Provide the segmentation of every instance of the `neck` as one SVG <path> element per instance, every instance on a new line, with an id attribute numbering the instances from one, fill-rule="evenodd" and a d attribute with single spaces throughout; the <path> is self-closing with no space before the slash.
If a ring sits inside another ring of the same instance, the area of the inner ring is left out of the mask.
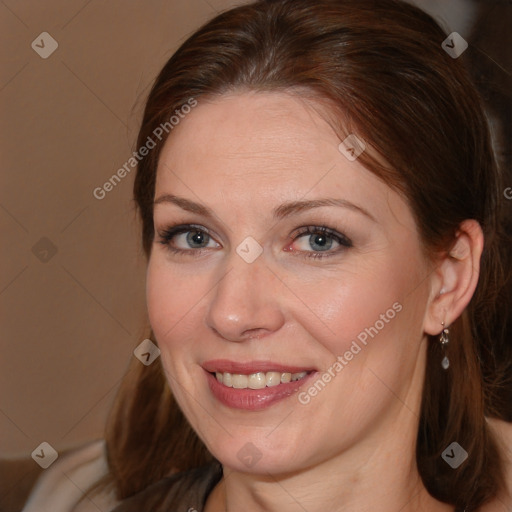
<path id="1" fill-rule="evenodd" d="M 438 501 L 428 494 L 418 473 L 415 458 L 416 431 L 413 424 L 418 421 L 408 408 L 402 408 L 397 419 L 396 412 L 383 437 L 383 428 L 368 436 L 358 445 L 317 465 L 288 474 L 253 474 L 237 472 L 224 467 L 223 478 L 209 496 L 205 512 L 236 512 L 244 509 L 253 512 L 322 512 L 326 510 L 337 512 L 357 511 L 362 512 L 438 512 L 454 512 L 454 507 Z M 408 427 L 399 429 L 404 435 L 397 435 L 397 425 Z"/>

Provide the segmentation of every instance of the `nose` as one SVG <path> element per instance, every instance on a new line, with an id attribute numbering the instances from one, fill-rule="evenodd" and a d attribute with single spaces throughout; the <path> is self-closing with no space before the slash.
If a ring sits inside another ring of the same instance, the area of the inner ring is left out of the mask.
<path id="1" fill-rule="evenodd" d="M 234 252 L 225 273 L 220 279 L 213 292 L 206 316 L 206 323 L 217 335 L 229 341 L 243 341 L 247 339 L 263 337 L 280 329 L 285 322 L 285 318 L 282 306 L 279 280 L 274 275 L 266 265 L 262 255 L 251 263 L 247 263 Z"/>

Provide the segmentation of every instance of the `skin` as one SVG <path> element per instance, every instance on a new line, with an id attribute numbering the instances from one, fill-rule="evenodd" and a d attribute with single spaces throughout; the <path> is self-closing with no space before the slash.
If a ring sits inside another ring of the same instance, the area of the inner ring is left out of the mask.
<path id="1" fill-rule="evenodd" d="M 454 511 L 451 506 L 438 502 L 427 493 L 416 470 L 415 447 L 428 334 L 440 334 L 443 321 L 449 326 L 465 308 L 475 289 L 483 240 L 481 229 L 475 221 L 464 221 L 451 255 L 440 256 L 434 262 L 424 254 L 414 218 L 406 201 L 357 161 L 350 162 L 338 149 L 340 140 L 316 108 L 291 94 L 242 92 L 202 101 L 173 131 L 160 155 L 154 199 L 170 193 L 212 209 L 211 219 L 164 201 L 154 205 L 155 239 L 147 271 L 147 308 L 170 386 L 193 428 L 224 467 L 224 478 L 207 499 L 206 511 L 376 511 Z M 201 363 L 218 358 L 246 361 L 261 359 L 327 370 L 338 355 L 345 353 L 360 332 L 373 325 L 397 301 L 403 309 L 305 406 L 293 396 L 260 411 L 235 410 L 222 405 L 210 394 Z M 329 197 L 349 201 L 369 214 L 352 207 L 327 206 L 299 212 L 279 220 L 272 218 L 272 210 L 286 202 Z M 212 238 L 205 237 L 203 247 L 187 243 L 186 234 L 177 235 L 169 245 L 189 252 L 177 255 L 161 242 L 163 231 L 174 225 L 190 223 L 208 229 Z M 325 226 L 351 239 L 352 247 L 340 247 L 334 240 L 329 251 L 319 251 L 315 235 L 296 233 L 303 226 Z M 236 247 L 249 235 L 258 241 L 264 252 L 250 265 L 237 254 Z M 262 456 L 250 469 L 236 455 L 250 441 Z M 320 252 L 331 256 L 318 259 L 306 257 Z"/>

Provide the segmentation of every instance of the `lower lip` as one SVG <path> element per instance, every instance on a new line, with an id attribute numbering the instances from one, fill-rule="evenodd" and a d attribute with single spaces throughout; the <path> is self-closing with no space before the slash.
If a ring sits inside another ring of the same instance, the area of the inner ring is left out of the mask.
<path id="1" fill-rule="evenodd" d="M 314 376 L 318 372 L 312 372 L 300 380 L 255 390 L 251 389 L 238 389 L 225 386 L 217 381 L 216 377 L 210 373 L 205 371 L 209 387 L 212 393 L 218 401 L 227 406 L 232 408 L 255 411 L 263 409 L 268 407 L 295 394 L 302 386 Z"/>

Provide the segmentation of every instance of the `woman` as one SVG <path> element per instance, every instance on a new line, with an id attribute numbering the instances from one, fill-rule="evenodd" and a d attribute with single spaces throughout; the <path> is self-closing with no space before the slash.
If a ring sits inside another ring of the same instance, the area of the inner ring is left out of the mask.
<path id="1" fill-rule="evenodd" d="M 396 0 L 284 0 L 256 2 L 221 14 L 190 37 L 164 67 L 149 94 L 137 147 L 153 146 L 139 163 L 133 192 L 141 215 L 143 246 L 148 258 L 147 300 L 152 339 L 162 356 L 147 366 L 133 360 L 106 435 L 107 481 L 115 493 L 115 512 L 138 511 L 404 511 L 506 511 L 510 505 L 510 425 L 502 421 L 507 409 L 497 398 L 509 361 L 495 361 L 494 350 L 510 339 L 506 321 L 506 304 L 499 300 L 511 279 L 504 252 L 509 248 L 502 232 L 503 185 L 494 159 L 488 126 L 478 97 L 456 52 L 464 50 L 458 38 L 448 38 L 428 15 Z"/>

